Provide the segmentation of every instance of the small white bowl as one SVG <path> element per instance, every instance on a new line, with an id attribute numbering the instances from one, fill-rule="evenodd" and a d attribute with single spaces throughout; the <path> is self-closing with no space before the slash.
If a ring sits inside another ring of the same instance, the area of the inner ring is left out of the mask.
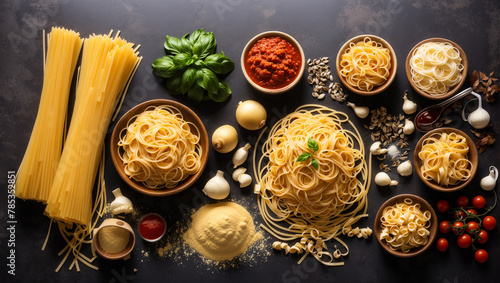
<path id="1" fill-rule="evenodd" d="M 249 84 L 256 89 L 261 92 L 268 94 L 278 94 L 283 93 L 293 88 L 301 79 L 304 71 L 306 59 L 302 48 L 298 42 L 291 36 L 285 33 L 278 31 L 268 31 L 259 34 L 255 36 L 247 43 L 242 52 L 241 57 L 241 68 L 244 75 Z M 245 63 L 248 53 L 255 44 L 258 41 L 263 38 L 268 38 L 271 37 L 279 37 L 285 40 L 291 44 L 299 51 L 301 59 L 301 64 L 299 72 L 293 81 L 287 85 L 283 87 L 279 88 L 266 88 L 259 85 L 253 81 L 247 73 L 245 66 Z"/>

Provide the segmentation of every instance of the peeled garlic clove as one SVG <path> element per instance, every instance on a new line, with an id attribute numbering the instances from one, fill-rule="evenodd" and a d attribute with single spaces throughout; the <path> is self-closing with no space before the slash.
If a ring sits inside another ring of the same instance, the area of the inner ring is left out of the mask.
<path id="1" fill-rule="evenodd" d="M 367 117 L 369 113 L 369 109 L 368 107 L 364 107 L 356 106 L 354 103 L 348 102 L 347 105 L 348 106 L 352 107 L 356 115 L 360 118 L 362 118 L 362 119 Z"/>
<path id="2" fill-rule="evenodd" d="M 403 128 L 403 132 L 405 135 L 409 135 L 413 133 L 415 128 L 414 123 L 409 119 L 405 119 L 405 124 Z"/>
<path id="3" fill-rule="evenodd" d="M 394 180 L 391 180 L 387 173 L 383 172 L 379 172 L 375 177 L 375 183 L 380 186 L 394 186 L 398 184 L 398 182 Z"/>
<path id="4" fill-rule="evenodd" d="M 204 193 L 209 197 L 213 199 L 220 200 L 224 199 L 228 196 L 229 196 L 230 191 L 230 187 L 229 183 L 225 180 L 224 176 L 224 172 L 220 170 L 218 170 L 216 176 L 212 177 L 206 184 L 203 190 Z"/>
<path id="5" fill-rule="evenodd" d="M 482 178 L 480 182 L 480 185 L 482 189 L 486 191 L 490 191 L 494 189 L 496 186 L 496 182 L 498 178 L 498 169 L 494 166 L 490 166 L 489 171 L 490 169 L 490 171 L 489 175 Z"/>
<path id="6" fill-rule="evenodd" d="M 238 149 L 234 154 L 232 160 L 234 167 L 235 168 L 244 163 L 246 160 L 248 156 L 248 149 L 252 148 L 250 147 L 252 146 L 248 143 L 243 147 Z"/>
<path id="7" fill-rule="evenodd" d="M 242 167 L 237 169 L 233 172 L 232 177 L 234 181 L 238 181 L 238 177 L 246 172 L 247 170 L 247 169 Z"/>
<path id="8" fill-rule="evenodd" d="M 252 182 L 252 177 L 248 174 L 242 174 L 238 177 L 238 181 L 240 184 L 240 188 L 243 188 L 249 186 Z"/>
<path id="9" fill-rule="evenodd" d="M 382 148 L 382 145 L 380 141 L 377 141 L 373 143 L 370 148 L 370 153 L 373 155 L 378 155 L 387 153 L 388 149 Z"/>
<path id="10" fill-rule="evenodd" d="M 408 160 L 400 164 L 397 168 L 397 172 L 402 176 L 408 176 L 412 174 L 412 170 L 413 168 L 410 161 Z"/>
<path id="11" fill-rule="evenodd" d="M 407 98 L 407 92 L 405 92 L 403 99 L 404 100 L 402 108 L 404 113 L 408 114 L 409 115 L 415 113 L 417 109 L 417 104 Z"/>

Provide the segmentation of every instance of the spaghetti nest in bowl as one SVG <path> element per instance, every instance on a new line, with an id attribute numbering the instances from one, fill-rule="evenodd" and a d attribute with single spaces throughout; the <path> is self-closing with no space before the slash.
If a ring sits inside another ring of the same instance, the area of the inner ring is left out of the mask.
<path id="1" fill-rule="evenodd" d="M 163 105 L 161 106 L 150 106 L 143 112 L 133 117 L 122 131 L 118 145 L 121 151 L 119 156 L 123 163 L 126 175 L 150 189 L 175 188 L 179 183 L 200 170 L 202 150 L 200 142 L 201 133 L 194 124 L 185 120 L 181 112 L 173 106 Z"/>
<path id="2" fill-rule="evenodd" d="M 348 254 L 348 246 L 337 237 L 342 234 L 367 238 L 372 233 L 369 228 L 351 228 L 359 219 L 366 216 L 367 199 L 370 177 L 370 171 L 365 159 L 364 146 L 359 133 L 346 114 L 318 105 L 305 105 L 280 120 L 271 128 L 268 138 L 263 142 L 262 155 L 254 166 L 257 183 L 255 191 L 258 195 L 258 204 L 260 212 L 267 226 L 263 225 L 264 229 L 283 242 L 275 242 L 272 247 L 294 253 L 305 253 L 300 262 L 310 253 L 325 265 L 343 265 L 335 259 Z M 338 241 L 347 249 L 343 253 L 338 249 L 330 253 L 325 242 L 333 239 Z M 299 240 L 292 246 L 284 243 L 292 240 Z M 256 162 L 256 151 L 254 151 L 254 162 Z M 303 158 L 305 153 L 307 159 Z"/>

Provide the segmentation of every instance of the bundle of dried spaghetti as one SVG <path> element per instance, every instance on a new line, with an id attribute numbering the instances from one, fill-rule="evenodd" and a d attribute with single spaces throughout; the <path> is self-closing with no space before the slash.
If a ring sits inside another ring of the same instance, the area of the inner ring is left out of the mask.
<path id="1" fill-rule="evenodd" d="M 256 165 L 256 151 L 254 151 L 254 170 L 257 183 L 255 191 L 258 195 L 258 204 L 261 215 L 267 225 L 261 227 L 282 241 L 300 240 L 310 244 L 302 245 L 306 254 L 311 254 L 321 262 L 327 265 L 342 265 L 343 263 L 334 260 L 348 253 L 347 245 L 337 237 L 343 233 L 347 235 L 365 237 L 361 234 L 370 235 L 371 229 L 351 229 L 353 225 L 362 217 L 366 217 L 367 200 L 370 178 L 370 170 L 364 158 L 364 145 L 359 133 L 346 114 L 318 105 L 304 105 L 277 122 L 271 129 L 268 138 L 262 145 L 262 155 Z M 326 241 L 335 239 L 347 249 L 344 253 L 337 249 L 332 253 L 327 250 Z"/>
<path id="2" fill-rule="evenodd" d="M 46 57 L 44 64 L 44 75 L 43 86 L 37 116 L 27 148 L 18 172 L 16 183 L 16 196 L 23 199 L 31 199 L 43 202 L 47 201 L 62 151 L 70 88 L 72 79 L 83 41 L 76 31 L 54 27 L 50 32 Z"/>
<path id="3" fill-rule="evenodd" d="M 82 60 L 77 84 L 75 106 L 63 151 L 47 203 L 46 214 L 51 218 L 68 223 L 74 223 L 83 225 L 90 230 L 92 215 L 92 190 L 101 158 L 105 135 L 107 128 L 115 110 L 131 79 L 142 57 L 139 57 L 137 50 L 132 43 L 128 43 L 117 35 L 113 38 L 111 34 L 105 35 L 93 35 L 86 39 L 83 49 Z"/>

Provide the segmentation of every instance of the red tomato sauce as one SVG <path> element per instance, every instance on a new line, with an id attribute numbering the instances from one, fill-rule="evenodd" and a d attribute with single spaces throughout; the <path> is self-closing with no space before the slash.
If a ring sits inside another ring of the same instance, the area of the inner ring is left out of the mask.
<path id="1" fill-rule="evenodd" d="M 284 87 L 292 82 L 297 76 L 300 70 L 301 64 L 301 56 L 299 51 L 289 42 L 279 37 L 261 38 L 255 43 L 246 56 L 245 67 L 247 73 L 253 82 L 264 88 L 276 89 Z"/>
<path id="2" fill-rule="evenodd" d="M 157 215 L 155 214 L 151 214 L 146 216 L 142 219 L 142 220 L 139 225 L 139 231 L 143 238 L 150 240 L 155 240 L 163 236 L 164 230 L 165 232 L 166 225 L 163 219 Z"/>

